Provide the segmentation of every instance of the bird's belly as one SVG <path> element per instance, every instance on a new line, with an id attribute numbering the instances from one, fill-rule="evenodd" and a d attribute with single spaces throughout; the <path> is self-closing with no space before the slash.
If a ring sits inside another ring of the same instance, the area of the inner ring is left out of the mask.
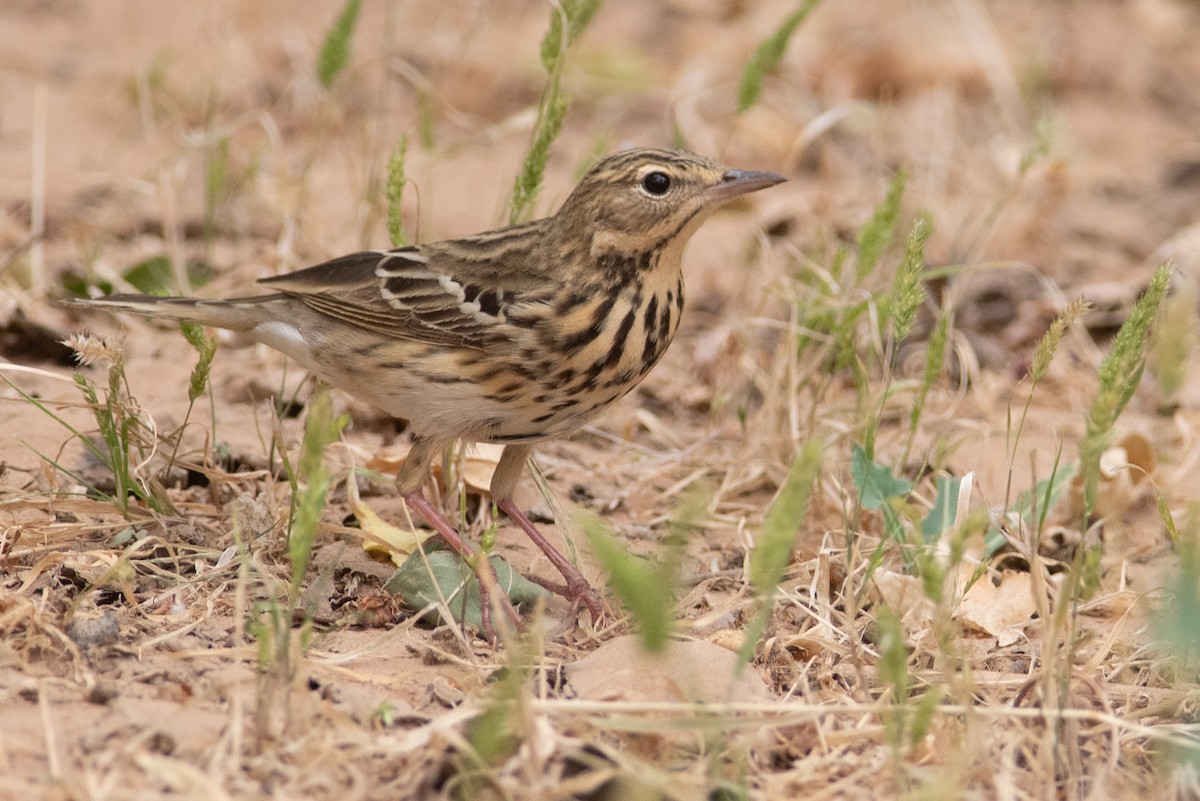
<path id="1" fill-rule="evenodd" d="M 623 360 L 610 369 L 588 372 L 576 369 L 566 373 L 574 377 L 574 381 L 555 380 L 564 372 L 545 371 L 543 379 L 524 384 L 516 397 L 506 396 L 505 413 L 488 422 L 486 440 L 496 442 L 529 442 L 560 437 L 573 433 L 590 422 L 616 401 L 636 387 L 655 364 L 659 353 L 647 361 L 637 360 L 625 366 Z"/>
<path id="2" fill-rule="evenodd" d="M 441 370 L 432 369 L 429 358 L 415 358 L 405 367 L 399 365 L 370 371 L 371 381 L 364 381 L 362 372 L 348 369 L 324 359 L 306 359 L 302 362 L 307 369 L 328 384 L 395 417 L 406 420 L 414 434 L 435 439 L 462 439 L 485 442 L 529 442 L 556 437 L 575 430 L 585 422 L 568 413 L 565 407 L 555 411 L 552 419 L 544 417 L 545 399 L 536 382 L 522 381 L 510 377 L 498 390 L 495 381 L 482 381 L 469 364 Z M 500 376 L 510 376 L 509 370 L 502 370 Z"/>
<path id="3" fill-rule="evenodd" d="M 320 378 L 335 387 L 398 418 L 406 419 L 415 434 L 432 438 L 461 438 L 473 441 L 502 443 L 533 442 L 565 436 L 578 430 L 637 384 L 638 380 L 598 385 L 592 389 L 580 391 L 572 387 L 548 387 L 540 382 L 514 379 L 497 391 L 486 383 L 442 377 L 440 381 L 415 375 L 412 371 L 398 370 L 376 374 L 372 383 L 365 384 L 352 373 L 325 368 L 317 372 Z"/>
<path id="4" fill-rule="evenodd" d="M 466 380 L 449 380 L 437 381 L 399 369 L 374 375 L 369 383 L 362 382 L 361 378 L 347 371 L 326 368 L 316 371 L 322 380 L 356 398 L 378 408 L 392 416 L 407 420 L 415 434 L 436 438 L 463 438 L 478 440 L 480 430 L 512 411 L 507 405 L 485 397 L 477 386 Z"/>
<path id="5" fill-rule="evenodd" d="M 362 343 L 308 342 L 308 349 L 289 353 L 326 382 L 409 423 L 414 434 L 432 438 L 498 442 L 532 442 L 564 436 L 579 429 L 638 384 L 658 360 L 673 338 L 682 304 L 682 281 L 639 305 L 622 296 L 612 304 L 604 324 L 585 336 L 574 335 L 575 347 L 561 345 L 574 332 L 562 330 L 562 320 L 522 329 L 523 337 L 510 339 L 508 347 L 488 351 L 412 343 L 403 347 L 380 348 L 369 338 Z M 367 370 L 362 363 L 337 357 L 349 346 L 365 348 L 360 355 L 371 362 Z"/>

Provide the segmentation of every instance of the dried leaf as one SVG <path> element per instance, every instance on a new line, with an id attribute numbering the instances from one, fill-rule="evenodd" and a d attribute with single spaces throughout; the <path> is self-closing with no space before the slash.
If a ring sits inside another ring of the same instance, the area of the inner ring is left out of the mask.
<path id="1" fill-rule="evenodd" d="M 1098 487 L 1094 514 L 1103 517 L 1123 514 L 1139 501 L 1148 487 L 1143 481 L 1155 472 L 1156 460 L 1153 447 L 1142 434 L 1131 432 L 1122 437 L 1118 444 L 1101 453 Z M 1073 517 L 1077 518 L 1083 512 L 1083 474 L 1079 473 L 1072 479 L 1070 500 Z"/>
<path id="2" fill-rule="evenodd" d="M 996 637 L 999 647 L 1005 647 L 1018 641 L 1023 637 L 1022 629 L 1037 610 L 1031 590 L 1031 576 L 1026 572 L 1006 571 L 1001 574 L 999 586 L 995 585 L 985 577 L 973 584 L 964 596 L 959 607 L 959 616 L 963 623 L 975 629 Z"/>
<path id="3" fill-rule="evenodd" d="M 1117 464 L 1122 467 L 1129 465 L 1139 469 L 1129 471 L 1132 482 L 1136 485 L 1140 484 L 1144 479 L 1153 474 L 1156 466 L 1156 459 L 1153 447 L 1146 437 L 1136 432 L 1131 432 L 1122 437 L 1118 444 L 1118 448 L 1124 451 L 1124 459 Z M 1101 468 L 1105 470 L 1105 463 L 1102 457 Z"/>
<path id="4" fill-rule="evenodd" d="M 385 447 L 366 463 L 367 468 L 374 471 L 390 475 L 396 474 L 406 459 L 411 449 L 411 445 L 406 442 Z"/>
<path id="5" fill-rule="evenodd" d="M 355 480 L 351 479 L 346 482 L 349 504 L 363 534 L 363 549 L 374 558 L 389 559 L 399 566 L 426 540 L 435 534 L 433 530 L 417 530 L 398 527 L 386 522 L 361 501 Z"/>
<path id="6" fill-rule="evenodd" d="M 889 608 L 899 617 L 906 633 L 912 638 L 916 639 L 928 629 L 928 623 L 935 617 L 936 605 L 925 595 L 922 581 L 916 577 L 885 569 L 875 570 L 873 578 L 873 586 L 878 595 Z"/>
<path id="7" fill-rule="evenodd" d="M 478 443 L 468 448 L 462 457 L 462 478 L 467 490 L 480 494 L 486 494 L 490 492 L 490 485 L 504 448 L 502 444 L 484 443 Z"/>
<path id="8" fill-rule="evenodd" d="M 490 484 L 504 448 L 503 444 L 477 443 L 466 449 L 461 461 L 462 478 L 467 490 L 479 494 L 487 494 L 490 490 Z M 383 474 L 392 475 L 396 474 L 406 460 L 411 448 L 407 443 L 386 447 L 366 464 L 367 468 Z M 440 474 L 440 467 L 436 464 L 433 471 L 436 476 Z"/>

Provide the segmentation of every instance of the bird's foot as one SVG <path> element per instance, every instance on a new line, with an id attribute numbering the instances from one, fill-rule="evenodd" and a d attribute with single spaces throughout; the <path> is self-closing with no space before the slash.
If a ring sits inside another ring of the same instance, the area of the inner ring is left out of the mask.
<path id="1" fill-rule="evenodd" d="M 571 626 L 577 618 L 581 608 L 586 606 L 594 624 L 602 618 L 603 613 L 598 594 L 580 573 L 577 581 L 569 581 L 566 585 L 531 576 L 530 580 L 547 590 L 571 601 L 567 618 Z"/>
<path id="2" fill-rule="evenodd" d="M 582 606 L 587 608 L 595 625 L 602 619 L 603 611 L 598 595 L 581 572 L 560 552 L 554 547 L 510 498 L 496 500 L 497 507 L 512 519 L 543 552 L 564 577 L 567 584 L 563 585 L 534 578 L 535 582 L 554 593 L 565 597 L 570 603 L 568 625 L 573 625 Z"/>

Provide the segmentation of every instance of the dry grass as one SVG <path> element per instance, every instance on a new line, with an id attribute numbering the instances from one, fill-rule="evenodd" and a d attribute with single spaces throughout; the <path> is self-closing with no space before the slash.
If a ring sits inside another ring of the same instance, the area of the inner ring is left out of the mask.
<path id="1" fill-rule="evenodd" d="M 1198 259 L 1179 232 L 1195 221 L 1196 109 L 1200 47 L 1185 35 L 1198 11 L 1177 0 L 1132 4 L 829 1 L 812 11 L 749 107 L 738 113 L 738 87 L 749 57 L 800 5 L 791 2 L 603 5 L 561 69 L 572 104 L 550 154 L 538 210 L 552 209 L 596 150 L 678 141 L 742 167 L 785 171 L 792 181 L 711 221 L 688 252 L 689 307 L 678 342 L 641 389 L 586 431 L 538 453 L 551 500 L 526 479 L 518 500 L 541 515 L 561 506 L 559 534 L 586 542 L 570 521 L 580 508 L 599 516 L 631 554 L 678 557 L 675 635 L 704 644 L 641 663 L 611 656 L 638 621 L 609 597 L 611 616 L 558 642 L 533 633 L 493 648 L 452 627 L 427 629 L 380 588 L 392 569 L 365 556 L 343 486 L 350 479 L 381 517 L 405 519 L 389 488 L 348 476 L 404 441 L 394 423 L 341 397 L 354 422 L 324 454 L 335 482 L 298 587 L 286 535 L 310 389 L 281 356 L 222 337 L 205 395 L 189 399 L 197 353 L 176 331 L 69 315 L 50 301 L 72 284 L 128 286 L 156 269 L 170 287 L 212 276 L 200 293 L 237 293 L 257 278 L 404 234 L 423 241 L 498 225 L 528 145 L 546 76 L 537 57 L 548 14 L 544 4 L 364 3 L 345 66 L 322 83 L 315 64 L 336 9 L 224 2 L 186 9 L 131 1 L 132 27 L 93 1 L 60 16 L 35 3 L 0 10 L 0 42 L 16 54 L 0 71 L 18 89 L 0 154 L 0 398 L 0 798 L 672 798 L 1197 798 L 1196 661 L 1199 383 L 1187 363 L 1197 310 L 1172 306 L 1155 353 L 1164 388 L 1148 370 L 1115 425 L 1100 471 L 1092 517 L 1083 515 L 1082 480 L 1053 480 L 1078 461 L 1103 354 L 1150 278 L 1161 243 L 1178 258 L 1177 297 L 1194 298 Z M 134 435 L 122 477 L 65 426 L 94 438 L 98 428 L 53 340 L 87 328 L 121 350 L 123 374 L 82 368 Z M 788 532 L 776 496 L 806 443 L 819 443 L 822 457 L 804 517 Z M 904 284 L 905 242 L 922 213 L 932 222 L 923 287 Z M 545 574 L 549 566 L 502 521 L 496 548 L 525 573 Z M 781 577 L 751 565 L 769 519 L 773 541 L 796 536 Z M 493 523 L 463 469 L 445 494 L 462 499 L 476 539 Z M 893 217 L 875 217 L 899 164 L 908 176 Z M 1080 295 L 1094 306 L 1073 325 L 1051 326 Z M 402 135 L 404 192 L 387 184 Z M 908 336 L 900 308 L 926 291 Z M 1025 495 L 1045 480 L 1060 496 Z M 752 659 L 737 679 L 739 648 Z"/>

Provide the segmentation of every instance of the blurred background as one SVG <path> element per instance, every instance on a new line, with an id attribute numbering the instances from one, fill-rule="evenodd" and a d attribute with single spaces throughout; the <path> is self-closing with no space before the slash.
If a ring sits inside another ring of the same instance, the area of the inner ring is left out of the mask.
<path id="1" fill-rule="evenodd" d="M 539 210 L 551 211 L 589 159 L 620 146 L 680 144 L 740 166 L 781 170 L 794 182 L 765 201 L 799 247 L 836 235 L 864 220 L 898 165 L 911 172 L 907 206 L 932 210 L 936 224 L 930 255 L 934 261 L 1007 260 L 1029 263 L 1067 285 L 1129 277 L 1165 240 L 1194 221 L 1200 174 L 1197 7 L 1181 0 L 1109 2 L 849 1 L 822 3 L 800 27 L 753 108 L 737 114 L 737 86 L 751 53 L 793 9 L 793 3 L 726 0 L 605 4 L 576 44 L 563 80 L 572 103 L 552 154 Z M 341 4 L 222 0 L 203 4 L 70 0 L 10 0 L 0 11 L 0 193 L 4 210 L 0 244 L 9 254 L 26 242 L 35 216 L 46 231 L 37 269 L 50 282 L 65 270 L 118 270 L 135 252 L 206 261 L 220 272 L 258 260 L 254 271 L 285 269 L 383 240 L 381 184 L 388 155 L 401 134 L 409 136 L 406 225 L 426 240 L 499 224 L 546 78 L 537 54 L 548 16 L 545 2 L 364 2 L 348 64 L 328 90 L 318 81 L 314 62 Z M 31 267 L 9 256 L 6 277 Z"/>
<path id="2" fill-rule="evenodd" d="M 851 712 L 783 730 L 745 768 L 757 797 L 784 797 L 849 776 L 866 799 L 914 789 L 905 770 L 944 767 L 949 794 L 1022 788 L 1026 798 L 1093 785 L 1134 798 L 1158 780 L 1149 735 L 1107 723 L 1063 746 L 1039 720 L 1004 717 L 962 747 L 953 715 L 904 750 L 857 720 L 854 703 L 891 697 L 877 621 L 864 598 L 895 607 L 915 687 L 942 687 L 941 666 L 965 664 L 988 678 L 993 709 L 1032 698 L 1028 676 L 1045 663 L 1085 689 L 1081 708 L 1149 720 L 1146 727 L 1177 722 L 1176 673 L 1148 655 L 1151 601 L 1179 560 L 1154 500 L 1180 514 L 1200 496 L 1200 383 L 1194 371 L 1200 243 L 1200 5 L 1192 0 L 824 0 L 782 38 L 780 25 L 808 4 L 781 0 L 609 0 L 570 46 L 560 82 L 569 103 L 530 214 L 551 214 L 597 156 L 631 145 L 682 146 L 740 168 L 783 172 L 789 182 L 727 208 L 697 233 L 685 259 L 689 301 L 677 343 L 641 387 L 572 441 L 541 447 L 539 461 L 563 503 L 604 515 L 630 553 L 656 558 L 686 488 L 703 483 L 709 500 L 687 543 L 679 605 L 686 632 L 736 645 L 750 613 L 745 559 L 803 441 L 824 444 L 821 474 L 756 666 L 776 698 L 835 699 Z M 219 733 L 242 730 L 209 661 L 176 659 L 159 638 L 179 636 L 187 653 L 224 649 L 242 629 L 226 583 L 141 571 L 109 596 L 137 662 L 85 657 L 54 632 L 85 586 L 125 556 L 131 524 L 108 508 L 55 506 L 99 470 L 61 420 L 89 432 L 95 425 L 71 378 L 74 355 L 59 341 L 85 328 L 121 342 L 130 407 L 164 433 L 189 420 L 179 452 L 204 463 L 168 487 L 183 516 L 138 523 L 171 547 L 190 542 L 203 569 L 231 569 L 233 514 L 261 516 L 265 532 L 287 520 L 287 482 L 265 469 L 299 438 L 306 390 L 283 356 L 222 335 L 209 398 L 192 409 L 186 391 L 196 352 L 171 329 L 66 310 L 51 301 L 74 294 L 152 289 L 217 296 L 252 292 L 254 281 L 355 250 L 388 246 L 388 162 L 403 151 L 402 234 L 416 242 L 464 235 L 505 224 L 548 78 L 540 53 L 552 10 L 544 0 L 364 0 L 338 67 L 321 71 L 343 3 L 272 0 L 5 0 L 0 5 L 0 366 L 13 384 L 0 385 L 0 556 L 16 566 L 0 600 L 28 617 L 0 616 L 0 686 L 28 688 L 29 676 L 57 676 L 61 719 L 12 692 L 0 699 L 11 747 L 0 742 L 0 765 L 26 790 L 55 762 L 45 721 L 58 720 L 79 777 L 110 776 L 130 793 L 171 786 L 122 740 L 75 737 L 103 726 L 160 724 L 185 709 L 211 716 L 170 758 L 245 796 L 272 794 L 233 745 L 208 762 Z M 960 622 L 956 600 L 936 620 L 862 579 L 863 555 L 846 543 L 879 544 L 895 587 L 923 587 L 878 506 L 859 515 L 855 449 L 869 436 L 877 458 L 919 486 L 902 490 L 906 526 L 933 512 L 937 479 L 967 477 L 978 551 L 987 515 L 1077 457 L 1102 355 L 1161 260 L 1175 259 L 1175 311 L 1159 327 L 1173 334 L 1121 419 L 1121 456 L 1155 479 L 1109 486 L 1103 528 L 1070 507 L 1035 547 L 998 557 L 1021 589 L 991 570 L 987 611 L 1015 603 L 1015 622 Z M 396 620 L 379 611 L 378 629 L 339 630 L 321 643 L 331 653 L 395 645 L 386 659 L 304 668 L 344 683 L 341 701 L 308 686 L 297 747 L 256 755 L 295 797 L 348 797 L 328 766 L 329 744 L 378 789 L 381 753 L 444 788 L 453 748 L 404 749 L 377 734 L 380 684 L 416 726 L 485 693 L 493 659 L 414 627 L 401 647 L 381 633 Z M 887 299 L 914 219 L 930 219 L 924 303 L 910 336 L 886 342 Z M 1069 301 L 1081 296 L 1095 307 L 1062 346 L 1029 406 L 1023 437 L 1012 438 L 1038 341 Z M 403 440 L 398 425 L 342 397 L 355 422 L 330 458 L 361 464 Z M 338 576 L 339 610 L 374 611 L 379 578 L 367 561 L 317 555 L 315 570 Z M 901 173 L 907 178 L 884 259 L 855 276 L 864 236 Z M 1041 627 L 1084 546 L 1091 555 L 1087 605 L 1069 606 L 1069 635 Z M 97 676 L 147 703 L 113 712 L 77 691 Z M 334 493 L 321 544 L 352 538 L 346 496 Z M 287 575 L 279 537 L 255 540 L 255 571 Z M 949 319 L 946 367 L 921 384 L 928 342 Z M 496 783 L 569 763 L 570 740 L 549 738 L 545 761 Z M 545 570 L 538 557 L 506 534 L 503 551 L 520 569 Z M 775 36 L 774 57 L 746 95 L 746 72 Z M 238 654 L 222 666 L 247 681 L 253 658 Z M 931 626 L 953 624 L 954 637 L 929 647 Z M 377 489 L 380 514 L 400 519 L 396 501 Z M 908 427 L 917 385 L 926 416 Z M 527 480 L 520 502 L 543 503 Z"/>
<path id="3" fill-rule="evenodd" d="M 782 45 L 753 103 L 739 103 L 739 87 L 754 53 L 802 3 L 698 0 L 603 5 L 570 50 L 561 85 L 570 102 L 531 213 L 550 214 L 597 155 L 631 145 L 680 145 L 743 168 L 779 170 L 792 180 L 753 201 L 761 228 L 776 246 L 772 260 L 743 264 L 756 234 L 726 214 L 698 233 L 687 268 L 693 330 L 709 329 L 708 363 L 727 345 L 740 316 L 787 317 L 797 268 L 824 267 L 837 249 L 852 243 L 899 169 L 908 175 L 901 216 L 927 211 L 933 224 L 926 257 L 942 273 L 929 286 L 939 302 L 950 275 L 960 355 L 1014 381 L 1024 373 L 1032 345 L 1067 299 L 1084 295 L 1097 308 L 1085 323 L 1101 342 L 1119 325 L 1159 259 L 1194 253 L 1200 180 L 1200 49 L 1194 40 L 1200 9 L 1182 0 L 1107 2 L 847 1 L 818 4 Z M 387 246 L 387 163 L 403 137 L 406 142 L 402 224 L 407 237 L 428 242 L 504 224 L 547 77 L 538 53 L 549 15 L 545 2 L 365 2 L 341 67 L 324 86 L 317 63 L 342 4 L 221 0 L 203 4 L 14 0 L 0 9 L 0 251 L 3 255 L 0 355 L 19 361 L 44 355 L 70 362 L 54 341 L 67 328 L 62 312 L 43 301 L 65 293 L 134 288 L 146 273 L 170 275 L 162 289 L 246 293 L 254 280 L 358 249 Z M 1200 387 L 1190 380 L 1172 396 L 1200 404 Z M 1066 405 L 1086 406 L 1091 391 L 1083 387 Z M 882 269 L 867 287 L 884 287 L 891 275 Z M 736 395 L 744 374 L 720 389 Z"/>

